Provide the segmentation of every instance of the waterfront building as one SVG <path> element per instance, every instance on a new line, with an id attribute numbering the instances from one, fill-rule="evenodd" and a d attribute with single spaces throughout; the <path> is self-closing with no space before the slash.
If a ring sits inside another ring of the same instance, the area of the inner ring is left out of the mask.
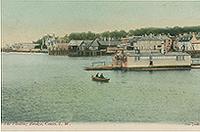
<path id="1" fill-rule="evenodd" d="M 200 50 L 200 40 L 197 40 L 195 33 L 193 33 L 193 38 L 192 36 L 191 43 L 194 51 L 195 50 Z"/>
<path id="2" fill-rule="evenodd" d="M 122 45 L 123 44 L 128 44 L 130 40 L 130 37 L 124 37 L 126 38 L 121 38 Z"/>
<path id="3" fill-rule="evenodd" d="M 193 33 L 192 38 L 189 42 L 189 44 L 188 48 L 186 48 L 185 52 L 189 53 L 192 57 L 193 58 L 200 58 L 200 40 L 197 39 L 198 36 L 196 37 L 195 33 Z"/>
<path id="4" fill-rule="evenodd" d="M 126 46 L 124 49 L 129 50 L 140 50 L 140 52 L 154 52 L 158 53 L 160 52 L 165 53 L 171 51 L 173 43 L 174 42 L 172 38 L 173 38 L 172 36 L 162 35 L 161 34 L 156 36 L 152 34 L 148 35 L 140 36 L 135 36 L 129 37 L 128 41 L 127 38 L 122 39 L 122 44 Z"/>
<path id="5" fill-rule="evenodd" d="M 195 58 L 199 58 L 200 56 L 200 40 L 196 39 L 200 37 L 198 37 L 199 32 L 196 36 L 195 33 L 191 33 L 189 34 L 179 35 L 177 44 L 178 50 L 179 51 L 186 52 L 190 54 L 191 56 L 191 57 Z"/>
<path id="6" fill-rule="evenodd" d="M 190 41 L 186 40 L 180 40 L 182 41 L 178 41 L 177 44 L 177 50 L 180 51 L 187 51 L 193 49 L 193 48 Z"/>
<path id="7" fill-rule="evenodd" d="M 139 54 L 133 51 L 126 51 L 128 52 L 124 52 L 116 54 L 113 58 L 112 63 L 113 67 L 120 67 L 129 69 L 134 68 L 181 68 L 190 67 L 191 65 L 191 57 L 189 54 L 181 52 L 169 52 L 165 54 L 157 53 L 148 53 L 150 52 L 143 53 L 139 53 Z"/>
<path id="8" fill-rule="evenodd" d="M 57 42 L 55 35 L 56 34 L 49 35 L 51 34 L 47 34 L 45 35 L 41 38 L 42 42 L 40 49 L 44 50 L 42 49 L 48 49 L 54 47 Z"/>
<path id="9" fill-rule="evenodd" d="M 68 45 L 68 49 L 70 57 L 71 56 L 78 56 L 79 49 L 82 49 L 78 47 L 82 47 L 80 46 L 85 43 L 84 42 L 83 40 L 71 40 Z M 84 47 L 84 46 L 85 45 L 81 46 Z"/>
<path id="10" fill-rule="evenodd" d="M 164 50 L 164 44 L 163 40 L 155 36 L 151 35 L 147 36 L 144 36 L 140 39 L 137 41 L 138 42 L 134 44 L 134 49 L 137 49 L 141 51 L 139 52 L 158 52 L 158 53 L 162 51 L 160 50 Z"/>
<path id="11" fill-rule="evenodd" d="M 33 51 L 34 52 L 39 50 L 41 49 L 35 49 L 36 46 L 39 46 L 39 44 L 29 43 L 16 43 L 10 46 L 10 47 L 12 51 L 21 52 L 29 52 Z"/>
<path id="12" fill-rule="evenodd" d="M 71 40 L 69 43 L 68 52 L 69 50 L 69 56 L 94 56 L 101 55 L 105 54 L 105 51 L 100 50 L 100 44 L 99 44 L 97 39 L 93 40 Z"/>
<path id="13" fill-rule="evenodd" d="M 98 41 L 99 45 L 100 45 L 100 49 L 105 51 L 107 55 L 108 54 L 112 54 L 117 53 L 115 52 L 122 49 L 118 46 L 121 44 L 121 41 L 115 40 L 111 40 L 113 41 Z"/>
<path id="14" fill-rule="evenodd" d="M 163 40 L 164 46 L 164 52 L 167 53 L 165 52 L 170 52 L 172 49 L 173 44 L 175 44 L 175 42 L 176 42 L 174 37 L 170 35 L 166 36 L 168 35 L 160 35 L 160 37 L 159 38 Z"/>
<path id="15" fill-rule="evenodd" d="M 93 40 L 84 40 L 84 42 L 80 47 L 78 53 L 79 56 L 95 56 L 104 55 L 105 53 L 106 52 L 100 49 L 100 45 L 97 39 Z"/>
<path id="16" fill-rule="evenodd" d="M 68 53 L 68 44 L 66 43 L 57 43 L 54 45 L 49 47 L 48 50 L 49 55 L 67 55 Z"/>
<path id="17" fill-rule="evenodd" d="M 191 44 L 192 35 L 190 32 L 189 34 L 187 33 L 183 34 L 179 34 L 177 37 L 177 41 L 176 48 L 177 46 L 177 51 L 187 51 L 192 49 L 193 48 Z"/>
<path id="18" fill-rule="evenodd" d="M 104 41 L 102 40 L 98 40 L 99 46 L 100 44 L 100 49 L 106 49 L 112 47 L 118 47 L 121 43 L 121 41 L 115 40 Z"/>
<path id="19" fill-rule="evenodd" d="M 130 36 L 132 37 L 123 38 L 121 39 L 122 45 L 121 43 L 122 46 L 121 47 L 127 50 L 134 50 L 134 46 L 135 46 L 138 40 L 142 38 L 142 36 Z"/>
<path id="20" fill-rule="evenodd" d="M 121 42 L 119 41 L 104 41 L 96 39 L 92 40 L 71 40 L 69 43 L 68 50 L 69 56 L 95 56 L 104 55 L 108 53 L 115 53 L 116 51 L 116 49 L 117 45 Z"/>

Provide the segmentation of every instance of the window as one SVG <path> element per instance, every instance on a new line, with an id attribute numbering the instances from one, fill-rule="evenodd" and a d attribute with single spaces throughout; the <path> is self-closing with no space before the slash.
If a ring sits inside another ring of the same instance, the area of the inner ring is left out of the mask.
<path id="1" fill-rule="evenodd" d="M 176 56 L 176 60 L 178 61 L 182 61 L 185 60 L 185 57 L 180 55 L 181 56 Z"/>
<path id="2" fill-rule="evenodd" d="M 140 56 L 135 56 L 135 61 L 139 61 L 140 60 Z"/>
<path id="3" fill-rule="evenodd" d="M 150 54 L 149 59 L 149 60 L 153 60 L 151 59 L 153 58 Z"/>
<path id="4" fill-rule="evenodd" d="M 133 42 L 132 41 L 130 45 L 133 46 Z"/>

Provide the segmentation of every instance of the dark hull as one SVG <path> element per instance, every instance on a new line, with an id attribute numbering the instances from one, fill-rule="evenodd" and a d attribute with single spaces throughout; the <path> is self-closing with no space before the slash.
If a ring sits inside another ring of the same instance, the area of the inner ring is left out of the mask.
<path id="1" fill-rule="evenodd" d="M 93 82 L 94 81 L 105 82 L 109 82 L 110 79 L 105 79 L 107 78 L 103 79 L 103 78 L 92 77 Z"/>

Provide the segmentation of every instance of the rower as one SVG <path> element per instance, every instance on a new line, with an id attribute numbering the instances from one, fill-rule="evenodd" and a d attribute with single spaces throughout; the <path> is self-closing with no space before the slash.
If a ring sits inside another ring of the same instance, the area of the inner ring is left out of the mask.
<path id="1" fill-rule="evenodd" d="M 99 77 L 99 73 L 98 74 L 97 72 L 96 77 Z"/>
<path id="2" fill-rule="evenodd" d="M 100 78 L 105 78 L 103 75 L 103 73 L 101 73 Z"/>

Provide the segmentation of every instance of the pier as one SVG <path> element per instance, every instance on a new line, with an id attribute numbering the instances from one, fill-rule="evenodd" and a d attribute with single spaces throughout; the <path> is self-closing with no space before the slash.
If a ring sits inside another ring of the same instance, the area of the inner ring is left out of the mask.
<path id="1" fill-rule="evenodd" d="M 190 66 L 177 66 L 169 67 L 171 66 L 165 67 L 152 66 L 146 67 L 116 67 L 109 65 L 105 66 L 107 65 L 103 66 L 91 67 L 85 67 L 85 70 L 91 71 L 96 70 L 116 70 L 131 71 L 160 71 L 175 70 L 187 70 L 196 69 L 200 69 L 200 65 Z"/>
<path id="2" fill-rule="evenodd" d="M 192 58 L 192 61 L 190 66 L 185 66 L 187 65 L 183 66 L 156 66 L 140 67 L 129 67 L 117 66 L 109 65 L 105 65 L 105 62 L 93 62 L 91 67 L 85 67 L 85 70 L 91 71 L 94 70 L 117 70 L 134 71 L 158 71 L 175 70 L 187 70 L 196 69 L 200 69 L 200 58 Z M 104 65 L 99 66 L 95 66 L 95 64 L 100 64 L 100 63 Z"/>
<path id="3" fill-rule="evenodd" d="M 192 58 L 192 64 L 193 66 L 198 65 L 200 65 L 200 58 Z"/>

